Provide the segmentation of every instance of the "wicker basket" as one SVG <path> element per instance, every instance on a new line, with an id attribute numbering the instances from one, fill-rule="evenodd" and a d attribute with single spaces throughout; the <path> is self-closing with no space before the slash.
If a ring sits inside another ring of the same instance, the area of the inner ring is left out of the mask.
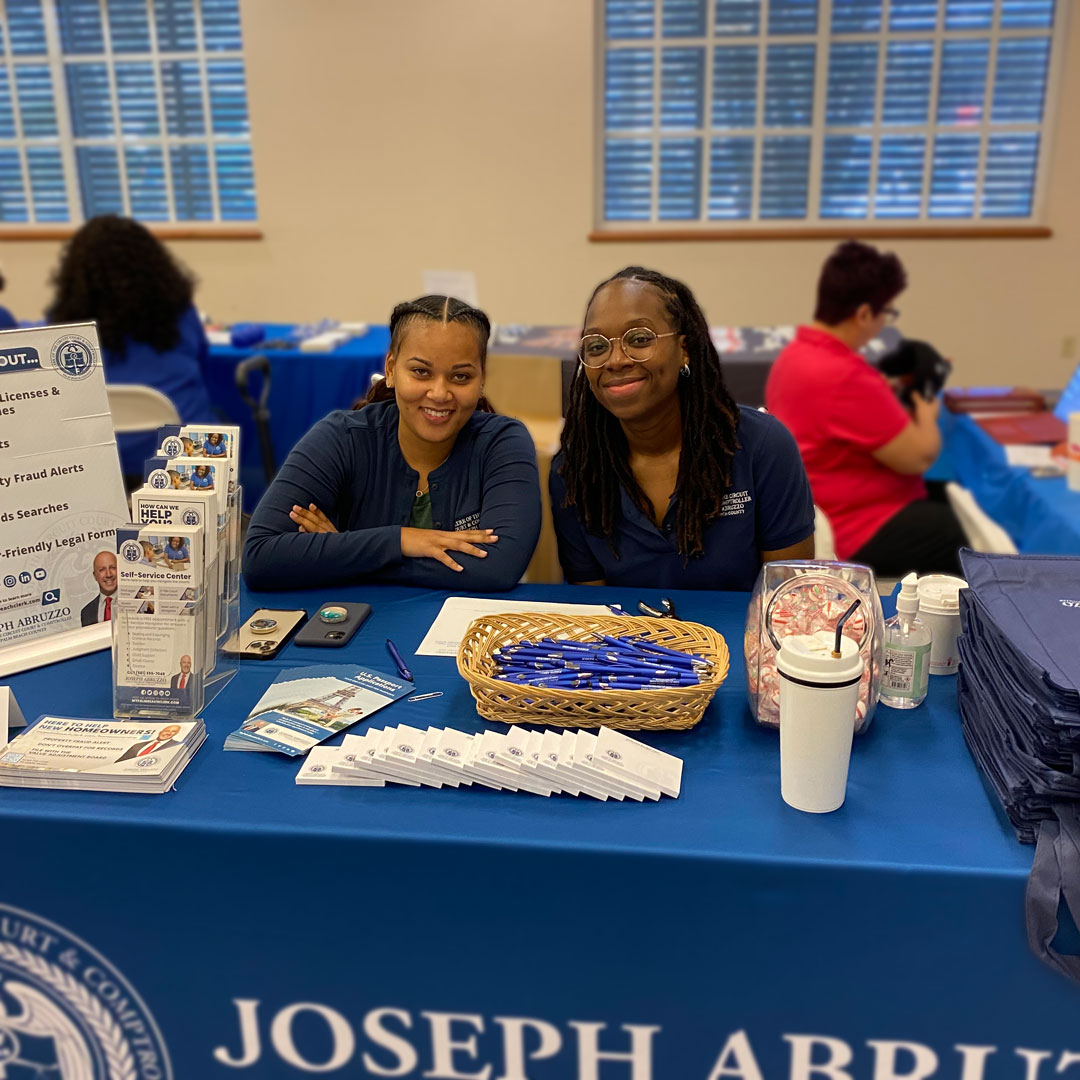
<path id="1" fill-rule="evenodd" d="M 458 649 L 457 669 L 469 685 L 481 716 L 490 721 L 573 727 L 605 726 L 629 730 L 687 729 L 698 723 L 714 694 L 729 673 L 729 652 L 723 637 L 709 626 L 669 619 L 611 617 L 570 617 L 546 613 L 526 614 L 507 613 L 487 616 L 472 621 Z M 630 631 L 642 633 L 653 642 L 712 660 L 712 667 L 699 686 L 625 690 L 582 690 L 521 686 L 494 678 L 496 663 L 491 653 L 498 648 L 528 639 L 549 637 L 575 641 L 595 640 L 597 634 L 624 635 Z"/>

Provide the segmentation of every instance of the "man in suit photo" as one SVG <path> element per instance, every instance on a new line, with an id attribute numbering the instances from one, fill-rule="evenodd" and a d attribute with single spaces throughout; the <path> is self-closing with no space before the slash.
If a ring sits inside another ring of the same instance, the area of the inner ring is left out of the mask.
<path id="1" fill-rule="evenodd" d="M 185 654 L 180 657 L 180 671 L 172 676 L 170 682 L 170 687 L 178 690 L 180 703 L 186 707 L 190 702 L 191 686 L 192 677 L 191 673 L 192 659 L 190 655 Z"/>
<path id="2" fill-rule="evenodd" d="M 92 573 L 99 589 L 99 594 L 81 609 L 81 625 L 86 626 L 102 622 L 111 621 L 113 603 L 118 584 L 116 556 L 114 552 L 104 550 L 97 553 L 92 564 Z"/>
<path id="3" fill-rule="evenodd" d="M 118 763 L 135 758 L 148 756 L 154 752 L 169 749 L 180 744 L 174 737 L 180 732 L 181 728 L 179 724 L 168 724 L 159 729 L 155 738 L 134 743 L 115 761 Z"/>

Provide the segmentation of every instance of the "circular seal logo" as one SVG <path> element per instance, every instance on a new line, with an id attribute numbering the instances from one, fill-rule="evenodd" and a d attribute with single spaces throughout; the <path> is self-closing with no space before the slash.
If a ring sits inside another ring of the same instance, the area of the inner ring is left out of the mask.
<path id="1" fill-rule="evenodd" d="M 457 758 L 460 752 L 453 748 L 445 748 L 444 751 L 445 755 L 450 758 Z"/>
<path id="2" fill-rule="evenodd" d="M 158 759 L 153 755 L 143 758 L 139 758 L 136 763 L 136 766 L 140 768 L 147 768 L 156 764 Z"/>
<path id="3" fill-rule="evenodd" d="M 138 541 L 131 540 L 125 542 L 121 548 L 121 555 L 124 560 L 133 563 L 138 562 L 142 555 L 142 548 Z"/>
<path id="4" fill-rule="evenodd" d="M 613 761 L 617 761 L 621 760 L 621 753 L 616 750 L 612 749 L 608 749 L 606 752 L 606 756 Z"/>
<path id="5" fill-rule="evenodd" d="M 163 490 L 169 487 L 171 482 L 166 470 L 158 469 L 151 472 L 147 482 L 150 486 L 156 490 Z"/>
<path id="6" fill-rule="evenodd" d="M 55 924 L 8 905 L 0 904 L 0 1075 L 51 1076 L 71 1080 L 172 1080 L 173 1074 L 166 1046 L 151 1013 L 124 976 L 86 943 Z"/>
<path id="7" fill-rule="evenodd" d="M 413 748 L 408 744 L 399 744 L 399 750 L 403 753 L 410 756 L 413 752 Z"/>
<path id="8" fill-rule="evenodd" d="M 320 774 L 324 772 L 326 767 L 320 764 L 315 764 L 310 767 L 309 772 L 313 774 Z"/>
<path id="9" fill-rule="evenodd" d="M 66 335 L 55 342 L 51 351 L 51 358 L 54 365 L 60 373 L 72 380 L 82 380 L 91 374 L 96 364 L 96 351 L 92 343 L 86 339 L 75 335 Z"/>
<path id="10" fill-rule="evenodd" d="M 169 458 L 174 458 L 181 455 L 184 449 L 183 444 L 180 438 L 175 436 L 170 436 L 163 441 L 161 448 L 163 455 Z"/>
<path id="11" fill-rule="evenodd" d="M 513 756 L 518 757 L 522 755 L 521 749 L 515 746 L 508 748 L 508 753 Z"/>
<path id="12" fill-rule="evenodd" d="M 193 526 L 199 525 L 201 522 L 200 516 L 197 510 L 189 508 L 182 514 L 182 522 L 184 525 Z"/>

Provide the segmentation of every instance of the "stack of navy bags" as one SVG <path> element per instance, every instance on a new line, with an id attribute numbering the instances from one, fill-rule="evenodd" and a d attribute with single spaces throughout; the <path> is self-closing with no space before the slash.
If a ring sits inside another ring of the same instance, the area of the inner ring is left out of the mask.
<path id="1" fill-rule="evenodd" d="M 960 592 L 962 635 L 959 642 L 958 698 L 964 736 L 972 754 L 1022 842 L 1036 843 L 1042 822 L 1080 814 L 1080 558 L 1049 556 L 1003 556 L 964 551 L 960 554 L 968 589 Z"/>
<path id="2" fill-rule="evenodd" d="M 976 761 L 1021 841 L 1037 845 L 1024 899 L 1029 946 L 1039 959 L 1066 977 L 1080 984 L 1080 765 L 1080 558 L 1051 556 L 1001 556 L 962 551 L 961 562 L 969 588 L 960 592 L 962 632 L 959 642 L 958 696 L 964 737 Z"/>

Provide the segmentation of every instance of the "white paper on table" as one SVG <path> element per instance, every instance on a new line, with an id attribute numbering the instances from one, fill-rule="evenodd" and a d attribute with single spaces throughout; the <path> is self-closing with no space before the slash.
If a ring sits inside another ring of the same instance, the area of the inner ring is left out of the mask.
<path id="1" fill-rule="evenodd" d="M 521 612 L 541 612 L 568 615 L 611 615 L 610 609 L 603 605 L 566 604 L 532 601 L 497 600 L 462 596 L 448 597 L 414 655 L 424 655 L 456 657 L 462 639 L 473 620 L 488 615 Z"/>
<path id="2" fill-rule="evenodd" d="M 9 686 L 0 687 L 0 748 L 4 747 L 9 740 L 9 733 L 15 729 L 26 726 L 26 722 L 17 703 L 13 692 Z"/>
<path id="3" fill-rule="evenodd" d="M 1064 473 L 1064 465 L 1062 461 L 1052 458 L 1050 445 L 1034 445 L 1006 444 L 1004 448 L 1006 460 L 1010 466 L 1028 468 L 1055 468 Z"/>

